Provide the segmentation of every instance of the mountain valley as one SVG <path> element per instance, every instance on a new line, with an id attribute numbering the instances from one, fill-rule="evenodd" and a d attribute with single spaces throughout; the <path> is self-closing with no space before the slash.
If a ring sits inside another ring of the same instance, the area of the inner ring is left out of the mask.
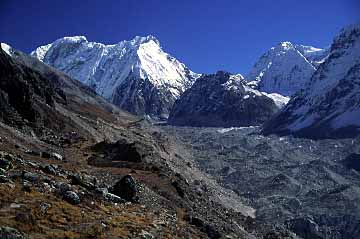
<path id="1" fill-rule="evenodd" d="M 90 42 L 84 36 L 64 37 L 36 49 L 28 55 L 2 42 L 0 50 L 0 238 L 22 239 L 45 238 L 128 238 L 151 239 L 155 238 L 266 239 L 356 239 L 360 237 L 360 23 L 344 28 L 334 39 L 330 47 L 323 49 L 282 41 L 259 58 L 250 72 L 244 76 L 220 70 L 213 74 L 197 74 L 162 49 L 159 42 L 154 36 L 138 37 L 112 45 Z"/>

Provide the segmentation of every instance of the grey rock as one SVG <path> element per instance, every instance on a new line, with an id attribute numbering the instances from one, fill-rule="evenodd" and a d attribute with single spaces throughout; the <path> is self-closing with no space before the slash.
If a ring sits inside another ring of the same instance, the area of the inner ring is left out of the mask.
<path id="1" fill-rule="evenodd" d="M 105 193 L 103 194 L 104 200 L 115 203 L 125 203 L 126 201 L 120 197 L 114 194 L 110 193 Z"/>
<path id="2" fill-rule="evenodd" d="M 5 152 L 0 151 L 0 168 L 6 170 L 8 170 L 12 168 L 13 167 L 12 163 L 16 158 L 17 157 L 13 155 Z"/>
<path id="3" fill-rule="evenodd" d="M 126 175 L 120 180 L 111 188 L 110 192 L 126 200 L 127 201 L 134 202 L 138 202 L 139 200 L 139 190 L 137 184 L 137 183 L 134 178 L 130 175 Z"/>
<path id="4" fill-rule="evenodd" d="M 40 169 L 44 172 L 52 175 L 56 175 L 58 174 L 55 168 L 51 165 L 40 165 Z"/>
<path id="5" fill-rule="evenodd" d="M 59 190 L 60 194 L 64 194 L 65 192 L 73 190 L 72 189 L 72 188 L 69 184 L 62 182 L 57 182 L 53 185 Z"/>
<path id="6" fill-rule="evenodd" d="M 41 156 L 41 153 L 37 151 L 28 149 L 27 150 L 26 149 L 24 153 L 29 154 L 27 155 L 37 156 Z"/>
<path id="7" fill-rule="evenodd" d="M 23 171 L 22 176 L 23 179 L 28 181 L 30 182 L 34 182 L 39 181 L 40 177 L 38 174 L 30 172 Z"/>
<path id="8" fill-rule="evenodd" d="M 40 204 L 40 209 L 42 213 L 46 214 L 49 208 L 50 209 L 51 208 L 51 204 L 50 204 L 43 202 Z"/>
<path id="9" fill-rule="evenodd" d="M 64 200 L 70 203 L 71 204 L 75 205 L 80 203 L 80 197 L 77 195 L 78 194 L 72 191 L 66 191 L 63 196 Z"/>
<path id="10" fill-rule="evenodd" d="M 71 180 L 71 184 L 74 185 L 78 185 L 83 187 L 87 189 L 94 189 L 97 182 L 95 177 L 93 177 L 83 174 L 85 175 L 82 175 L 78 173 L 74 174 L 67 177 Z"/>
<path id="11" fill-rule="evenodd" d="M 63 161 L 64 159 L 64 158 L 61 154 L 57 153 L 51 153 L 51 158 L 59 161 Z"/>
<path id="12" fill-rule="evenodd" d="M 0 238 L 3 239 L 28 239 L 29 237 L 27 236 L 15 229 L 10 227 L 8 227 L 2 226 L 4 227 L 0 227 Z"/>
<path id="13" fill-rule="evenodd" d="M 0 183 L 7 183 L 12 181 L 4 175 L 0 175 Z"/>

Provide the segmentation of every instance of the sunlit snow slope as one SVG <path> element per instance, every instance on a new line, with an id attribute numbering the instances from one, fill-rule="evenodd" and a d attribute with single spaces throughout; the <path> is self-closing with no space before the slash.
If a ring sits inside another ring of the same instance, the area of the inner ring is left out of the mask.
<path id="1" fill-rule="evenodd" d="M 166 118 L 173 103 L 186 89 L 190 87 L 198 75 L 189 70 L 186 66 L 162 50 L 158 41 L 154 36 L 140 37 L 138 36 L 129 41 L 122 41 L 114 45 L 106 45 L 94 42 L 88 42 L 84 36 L 76 36 L 74 37 L 66 37 L 59 39 L 52 43 L 44 46 L 38 47 L 31 55 L 48 64 L 68 74 L 72 77 L 89 86 L 101 95 L 112 102 L 129 111 L 138 114 L 148 114 L 157 117 L 164 117 Z"/>

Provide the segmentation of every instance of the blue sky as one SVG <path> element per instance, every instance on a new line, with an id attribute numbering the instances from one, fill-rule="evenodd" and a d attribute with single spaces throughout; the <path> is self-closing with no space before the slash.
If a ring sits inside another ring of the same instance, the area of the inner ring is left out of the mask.
<path id="1" fill-rule="evenodd" d="M 360 20 L 360 0 L 354 0 L 275 0 L 252 0 L 248 1 L 232 0 L 183 0 L 179 1 L 163 0 L 117 0 L 111 1 L 103 0 L 99 1 L 83 0 L 74 1 L 60 0 L 41 0 L 33 1 L 1 0 L 0 17 L 0 41 L 5 42 L 25 52 L 29 52 L 38 46 L 51 42 L 63 36 L 84 35 L 91 41 L 113 44 L 122 40 L 130 39 L 137 35 L 147 35 L 151 34 L 157 37 L 161 43 L 163 49 L 183 62 L 194 71 L 200 73 L 210 73 L 221 69 L 236 73 L 247 73 L 255 62 L 267 49 L 281 41 L 285 41 L 322 47 L 329 45 L 334 37 L 342 27 Z"/>

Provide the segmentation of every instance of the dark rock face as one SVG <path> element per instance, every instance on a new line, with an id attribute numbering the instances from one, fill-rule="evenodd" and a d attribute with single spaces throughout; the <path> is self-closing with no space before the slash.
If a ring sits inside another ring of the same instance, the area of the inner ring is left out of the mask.
<path id="1" fill-rule="evenodd" d="M 100 157 L 95 155 L 89 158 L 88 163 L 94 165 L 102 166 L 111 165 L 115 165 L 116 163 L 119 165 L 135 164 L 140 165 L 144 164 L 145 158 L 154 154 L 155 154 L 154 148 L 150 145 L 140 141 L 131 142 L 124 138 L 112 143 L 106 142 L 104 141 L 97 144 L 91 148 L 96 152 L 102 152 Z"/>
<path id="2" fill-rule="evenodd" d="M 350 169 L 353 169 L 357 171 L 360 171 L 360 154 L 353 153 L 346 157 L 342 162 L 343 165 Z"/>
<path id="3" fill-rule="evenodd" d="M 282 111 L 264 124 L 263 133 L 267 135 L 274 133 L 280 135 L 284 135 L 291 134 L 299 137 L 319 139 L 320 138 L 345 138 L 354 137 L 360 134 L 360 28 L 360 24 L 345 29 L 335 38 L 331 48 L 329 57 L 319 67 L 312 77 L 307 87 L 296 94 Z"/>
<path id="4" fill-rule="evenodd" d="M 323 238 L 319 235 L 319 228 L 317 224 L 312 220 L 309 218 L 301 218 L 297 219 L 293 219 L 288 221 L 287 223 L 290 230 L 294 232 L 299 236 L 300 236 L 305 239 L 319 239 Z"/>
<path id="5" fill-rule="evenodd" d="M 112 187 L 111 192 L 112 193 L 128 201 L 133 202 L 138 202 L 139 200 L 138 194 L 139 192 L 138 186 L 134 178 L 130 175 L 126 175 Z"/>
<path id="6" fill-rule="evenodd" d="M 52 107 L 54 107 L 54 103 L 57 98 L 61 98 L 57 92 L 61 92 L 61 90 L 55 89 L 54 85 L 37 72 L 32 70 L 26 66 L 15 63 L 4 51 L 0 49 L 0 66 L 1 64 L 0 73 L 0 120 L 11 125 L 22 125 L 27 124 L 35 126 L 41 126 L 44 124 L 43 115 L 45 105 Z"/>
<path id="7" fill-rule="evenodd" d="M 111 102 L 114 104 L 127 111 L 137 115 L 149 115 L 154 118 L 165 119 L 167 118 L 174 103 L 175 99 L 170 93 L 167 89 L 162 89 L 154 86 L 149 80 L 145 79 L 139 79 L 129 76 L 126 83 L 122 84 L 115 89 Z"/>
<path id="8" fill-rule="evenodd" d="M 273 100 L 257 91 L 250 89 L 246 85 L 245 81 L 240 78 L 235 78 L 228 73 L 220 71 L 213 75 L 206 75 L 199 78 L 190 89 L 183 94 L 180 99 L 176 101 L 169 117 L 168 123 L 172 125 L 187 126 L 198 126 L 221 127 L 241 126 L 260 125 L 276 113 L 278 109 Z"/>

